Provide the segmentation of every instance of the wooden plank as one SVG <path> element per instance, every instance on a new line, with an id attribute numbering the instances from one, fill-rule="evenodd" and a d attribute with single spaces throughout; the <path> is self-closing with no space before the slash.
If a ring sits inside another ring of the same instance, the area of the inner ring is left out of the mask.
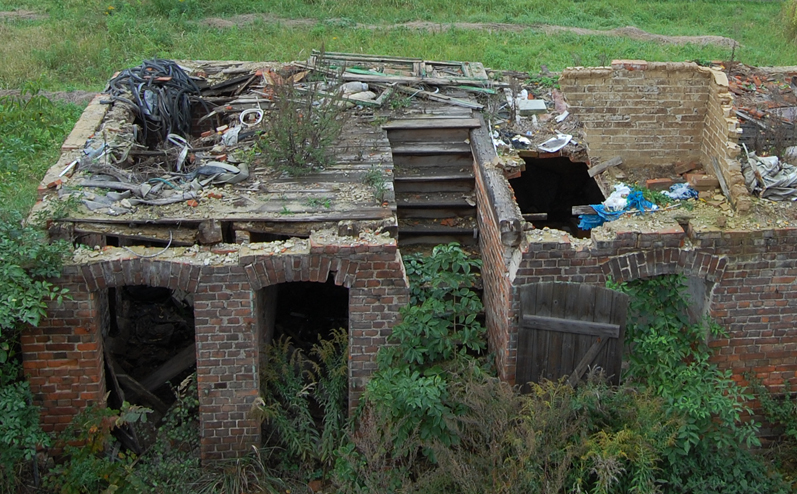
<path id="1" fill-rule="evenodd" d="M 620 165 L 624 162 L 621 157 L 614 157 L 604 162 L 600 163 L 595 166 L 588 169 L 588 176 L 592 177 L 612 167 Z"/>
<path id="2" fill-rule="evenodd" d="M 157 411 L 163 415 L 165 415 L 168 410 L 168 406 L 162 402 L 159 398 L 145 388 L 133 378 L 125 374 L 117 372 L 117 378 L 119 381 L 120 385 L 128 389 L 132 394 L 136 395 L 147 404 L 151 406 Z"/>
<path id="3" fill-rule="evenodd" d="M 75 233 L 101 234 L 107 236 L 116 237 L 138 241 L 151 241 L 164 243 L 169 242 L 171 233 L 171 245 L 176 246 L 190 246 L 194 244 L 198 233 L 195 229 L 181 228 L 173 228 L 145 225 L 130 226 L 126 224 L 107 224 L 83 222 L 77 222 L 75 225 Z"/>
<path id="4" fill-rule="evenodd" d="M 605 348 L 608 340 L 607 338 L 601 338 L 595 341 L 578 364 L 568 379 L 568 384 L 575 386 L 592 363 Z"/>
<path id="5" fill-rule="evenodd" d="M 421 155 L 437 155 L 455 153 L 461 153 L 471 155 L 471 150 L 470 143 L 463 142 L 457 143 L 425 143 L 410 145 L 397 145 L 392 147 L 392 153 L 394 156 L 398 154 Z"/>
<path id="6" fill-rule="evenodd" d="M 548 365 L 544 376 L 546 379 L 555 380 L 561 376 L 561 372 L 563 349 L 563 332 L 559 331 L 552 331 L 549 337 L 549 346 Z M 567 294 L 571 285 L 564 283 L 553 283 L 553 296 L 551 302 L 551 318 L 561 320 L 566 317 Z"/>
<path id="7" fill-rule="evenodd" d="M 608 342 L 609 350 L 607 353 L 607 358 L 609 362 L 607 366 L 607 374 L 615 384 L 619 384 L 622 370 L 622 360 L 624 349 L 625 326 L 629 299 L 628 295 L 616 291 L 612 291 L 612 318 L 611 322 L 620 325 L 620 333 L 617 339 Z"/>
<path id="8" fill-rule="evenodd" d="M 451 129 L 469 129 L 481 127 L 480 121 L 474 118 L 458 118 L 454 119 L 448 118 L 418 118 L 416 119 L 399 119 L 388 122 L 382 125 L 382 129 L 389 130 L 409 129 L 418 130 L 442 128 Z"/>
<path id="9" fill-rule="evenodd" d="M 532 381 L 534 363 L 533 361 L 535 337 L 538 332 L 520 327 L 518 333 L 518 343 L 516 363 L 516 384 L 521 386 L 521 390 L 528 391 L 528 383 Z M 532 284 L 520 287 L 520 300 L 521 312 L 534 312 L 536 304 L 536 291 L 539 284 Z"/>
<path id="10" fill-rule="evenodd" d="M 395 89 L 400 92 L 411 95 L 411 97 L 418 97 L 434 101 L 442 102 L 461 107 L 479 110 L 483 109 L 485 107 L 478 103 L 472 101 L 460 99 L 449 96 L 443 94 L 426 91 L 418 90 L 411 87 L 396 85 Z"/>
<path id="11" fill-rule="evenodd" d="M 527 221 L 545 221 L 549 218 L 547 213 L 528 213 L 522 215 L 523 219 Z"/>
<path id="12" fill-rule="evenodd" d="M 446 167 L 455 167 L 467 169 L 471 169 L 473 160 L 471 154 L 446 154 L 442 155 L 397 155 L 393 157 L 393 163 L 395 168 L 408 167 L 429 167 L 433 168 Z"/>
<path id="13" fill-rule="evenodd" d="M 614 324 L 615 298 L 615 292 L 608 289 L 596 290 L 595 299 L 595 309 L 593 319 L 596 323 L 607 323 Z M 618 375 L 614 373 L 619 371 L 619 362 L 617 366 L 612 363 L 614 342 L 608 341 L 601 348 L 591 365 L 599 365 L 605 373 L 607 378 L 617 383 Z M 618 334 L 613 338 L 619 338 L 619 331 L 620 327 L 618 323 Z M 601 338 L 602 341 L 607 338 Z"/>
<path id="14" fill-rule="evenodd" d="M 192 343 L 173 357 L 139 383 L 148 391 L 153 392 L 159 388 L 168 381 L 187 369 L 196 364 L 196 344 Z"/>
<path id="15" fill-rule="evenodd" d="M 536 315 L 523 314 L 522 326 L 538 330 L 560 332 L 605 337 L 615 338 L 619 337 L 620 326 L 616 324 L 572 320 L 555 317 L 547 317 Z"/>
<path id="16" fill-rule="evenodd" d="M 582 214 L 586 214 L 593 215 L 598 213 L 594 210 L 591 206 L 587 205 L 582 205 L 578 206 L 572 206 L 572 215 L 577 216 Z"/>
<path id="17" fill-rule="evenodd" d="M 559 369 L 555 372 L 555 376 L 560 376 L 569 374 L 579 360 L 575 353 L 576 342 L 585 336 L 571 333 L 561 333 L 561 353 Z M 577 285 L 566 285 L 568 289 L 566 290 L 564 304 L 563 317 L 570 319 L 576 319 L 579 308 L 583 301 L 581 297 L 585 294 L 581 292 L 581 287 L 585 287 L 587 291 L 592 285 L 579 284 Z"/>
<path id="18" fill-rule="evenodd" d="M 412 142 L 428 142 L 432 143 L 449 142 L 461 142 L 468 138 L 469 130 L 465 128 L 461 129 L 453 128 L 440 128 L 428 129 L 385 129 L 390 142 L 394 144 L 404 144 Z"/>
<path id="19" fill-rule="evenodd" d="M 550 342 L 551 332 L 535 330 L 536 338 L 535 353 L 533 356 L 535 363 L 535 371 L 533 375 L 533 381 L 538 382 L 546 376 L 550 361 L 549 358 L 551 351 Z M 548 317 L 552 314 L 551 305 L 553 297 L 553 283 L 541 283 L 537 290 L 536 309 L 536 314 L 540 314 L 544 317 Z"/>
<path id="20" fill-rule="evenodd" d="M 592 322 L 594 317 L 595 301 L 595 295 L 597 288 L 591 285 L 580 284 L 578 289 L 580 302 L 574 313 L 571 314 L 572 318 L 581 321 Z M 580 362 L 584 357 L 597 339 L 593 336 L 581 335 L 576 340 L 574 347 L 574 372 Z M 576 380 L 581 379 L 579 375 Z M 570 373 L 572 378 L 573 372 Z"/>

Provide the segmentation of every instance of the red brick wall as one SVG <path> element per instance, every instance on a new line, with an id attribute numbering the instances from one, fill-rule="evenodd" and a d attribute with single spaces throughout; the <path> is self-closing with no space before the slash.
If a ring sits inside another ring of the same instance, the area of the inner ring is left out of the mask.
<path id="1" fill-rule="evenodd" d="M 42 320 L 38 327 L 26 330 L 20 338 L 24 372 L 28 375 L 35 403 L 43 408 L 42 423 L 44 430 L 48 432 L 63 430 L 77 412 L 90 404 L 103 403 L 105 392 L 104 368 L 102 364 L 102 341 L 100 335 L 102 313 L 98 309 L 101 305 L 101 293 L 89 291 L 77 267 L 67 267 L 60 280 L 62 286 L 69 288 L 73 300 L 65 300 L 61 307 L 50 303 L 49 318 Z"/>
<path id="2" fill-rule="evenodd" d="M 773 392 L 781 391 L 785 380 L 797 384 L 797 277 L 797 228 L 764 231 L 689 232 L 690 248 L 681 247 L 687 235 L 679 228 L 671 228 L 664 231 L 651 233 L 619 232 L 614 239 L 597 241 L 584 248 L 574 248 L 564 233 L 559 239 L 526 243 L 522 249 L 522 260 L 513 283 L 514 292 L 506 304 L 511 308 L 508 340 L 516 344 L 512 334 L 517 332 L 518 300 L 517 288 L 523 284 L 550 281 L 561 281 L 604 285 L 608 277 L 621 281 L 675 273 L 706 280 L 713 287 L 709 301 L 710 315 L 729 331 L 728 337 L 711 341 L 709 345 L 719 349 L 715 359 L 722 367 L 732 369 L 735 379 L 742 381 L 745 372 L 754 372 Z M 515 361 L 507 360 L 501 375 L 514 376 Z"/>
<path id="3" fill-rule="evenodd" d="M 482 261 L 483 297 L 489 349 L 495 356 L 497 369 L 501 378 L 514 383 L 514 367 L 508 364 L 516 360 L 517 334 L 510 330 L 510 308 L 506 302 L 511 299 L 512 286 L 499 230 L 498 221 L 489 196 L 485 191 L 484 180 L 476 165 L 476 185 L 477 215 L 479 231 L 479 241 Z M 512 368 L 511 374 L 506 373 Z"/>
<path id="4" fill-rule="evenodd" d="M 257 250 L 254 244 L 240 249 L 236 263 L 204 265 L 201 261 L 182 258 L 158 260 L 137 258 L 120 249 L 110 249 L 82 267 L 68 266 L 58 284 L 70 289 L 72 299 L 59 306 L 51 303 L 47 319 L 37 328 L 29 328 L 22 337 L 23 366 L 29 377 L 37 405 L 42 406 L 42 420 L 48 430 L 60 430 L 87 404 L 101 402 L 105 392 L 101 332 L 107 313 L 107 288 L 131 285 L 177 288 L 193 293 L 197 351 L 197 375 L 200 406 L 200 426 L 202 457 L 207 460 L 238 456 L 260 442 L 260 424 L 250 416 L 251 407 L 259 392 L 259 369 L 261 333 L 257 290 L 278 283 L 294 281 L 325 281 L 332 271 L 336 282 L 349 288 L 350 388 L 350 405 L 354 406 L 375 367 L 375 353 L 384 344 L 401 307 L 408 302 L 408 285 L 402 262 L 393 240 L 368 241 L 350 238 L 326 237 L 323 241 L 311 240 L 310 248 L 272 254 Z"/>

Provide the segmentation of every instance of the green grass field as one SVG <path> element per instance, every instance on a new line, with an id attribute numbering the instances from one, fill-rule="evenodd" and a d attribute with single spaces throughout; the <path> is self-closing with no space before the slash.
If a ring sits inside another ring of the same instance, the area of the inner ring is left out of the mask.
<path id="1" fill-rule="evenodd" d="M 726 36 L 742 44 L 734 55 L 736 60 L 755 65 L 797 65 L 797 45 L 785 36 L 782 1 L 675 0 L 452 0 L 445 2 L 417 0 L 226 0 L 218 3 L 201 0 L 49 0 L 16 1 L 0 0 L 0 12 L 27 10 L 39 15 L 24 18 L 0 17 L 0 89 L 15 89 L 31 83 L 45 90 L 102 89 L 114 71 L 139 64 L 145 58 L 255 60 L 287 61 L 306 58 L 311 50 L 322 46 L 331 51 L 345 51 L 446 60 L 482 61 L 488 68 L 538 72 L 542 63 L 555 71 L 570 65 L 600 65 L 618 57 L 665 61 L 730 59 L 731 48 L 696 44 L 679 45 L 604 35 L 580 35 L 570 32 L 546 34 L 540 26 L 549 25 L 605 30 L 631 25 L 653 34 L 673 36 Z M 0 198 L 5 206 L 24 211 L 31 206 L 38 178 L 55 158 L 61 134 L 48 127 L 48 147 L 29 154 L 18 148 L 36 130 L 34 123 L 20 126 L 8 125 L 0 140 L 6 156 L 22 156 L 21 161 L 0 160 Z M 437 32 L 393 26 L 412 21 L 430 22 L 450 28 Z M 460 22 L 511 24 L 518 28 L 470 29 L 449 27 Z M 66 119 L 58 128 L 69 129 L 78 111 L 52 109 Z M 204 21 L 212 17 L 225 18 L 232 27 L 216 27 Z"/>
<path id="2" fill-rule="evenodd" d="M 438 59 L 481 61 L 491 68 L 537 71 L 543 62 L 553 71 L 574 64 L 593 65 L 615 58 L 636 58 L 665 61 L 730 58 L 730 49 L 712 46 L 662 44 L 607 36 L 582 36 L 570 33 L 546 34 L 534 26 L 516 31 L 452 29 L 443 33 L 378 27 L 411 21 L 427 21 L 445 25 L 457 22 L 505 23 L 527 26 L 546 24 L 603 30 L 631 25 L 657 35 L 715 35 L 733 38 L 742 44 L 735 58 L 754 65 L 797 65 L 797 47 L 786 39 L 782 25 L 782 1 L 673 0 L 669 1 L 515 0 L 454 0 L 446 2 L 425 2 L 421 0 L 285 0 L 270 2 L 247 0 L 206 1 L 200 0 L 40 0 L 26 2 L 0 1 L 0 10 L 28 9 L 47 15 L 39 20 L 0 20 L 0 35 L 4 41 L 0 47 L 0 87 L 17 88 L 25 81 L 40 79 L 45 89 L 100 88 L 114 71 L 150 57 L 201 59 L 289 60 L 305 58 L 310 50 L 324 43 L 325 49 Z M 259 13 L 282 19 L 316 19 L 313 26 L 259 20 L 230 28 L 211 27 L 199 22 L 206 17 L 230 18 L 236 15 Z M 370 29 L 356 26 L 365 24 L 375 27 Z"/>

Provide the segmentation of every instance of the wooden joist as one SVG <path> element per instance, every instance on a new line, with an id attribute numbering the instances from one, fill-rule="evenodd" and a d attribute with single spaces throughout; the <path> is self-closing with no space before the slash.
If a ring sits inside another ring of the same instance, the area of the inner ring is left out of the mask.
<path id="1" fill-rule="evenodd" d="M 576 216 L 584 214 L 593 215 L 598 213 L 590 206 L 588 205 L 583 205 L 579 206 L 572 206 L 572 216 Z"/>
<path id="2" fill-rule="evenodd" d="M 153 392 L 170 380 L 189 368 L 196 365 L 196 344 L 192 343 L 166 362 L 160 367 L 146 378 L 141 381 L 141 386 L 149 392 Z"/>

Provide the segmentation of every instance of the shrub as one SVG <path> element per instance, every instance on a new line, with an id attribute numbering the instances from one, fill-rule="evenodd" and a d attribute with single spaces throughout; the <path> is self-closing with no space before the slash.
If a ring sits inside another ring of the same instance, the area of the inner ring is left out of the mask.
<path id="1" fill-rule="evenodd" d="M 743 447 L 761 445 L 755 435 L 759 427 L 752 420 L 744 421 L 742 416 L 750 413 L 749 403 L 753 396 L 731 379 L 731 370 L 720 370 L 710 359 L 712 351 L 707 342 L 707 336 L 724 336 L 724 329 L 708 319 L 691 324 L 687 312 L 689 301 L 683 275 L 668 275 L 645 280 L 639 280 L 617 287 L 631 295 L 626 332 L 627 343 L 630 349 L 627 377 L 629 382 L 662 398 L 669 417 L 680 422 L 675 440 L 667 449 L 660 467 L 662 471 L 660 476 L 665 492 L 680 493 L 759 492 L 781 492 L 785 484 L 776 476 L 770 475 L 765 465 Z"/>
<path id="2" fill-rule="evenodd" d="M 266 121 L 266 131 L 258 140 L 257 147 L 266 159 L 266 163 L 292 176 L 304 175 L 324 168 L 333 164 L 332 145 L 337 141 L 342 128 L 345 115 L 341 110 L 342 99 L 339 93 L 335 90 L 322 94 L 314 84 L 310 90 L 302 92 L 290 82 L 284 82 L 274 86 L 274 105 Z"/>
<path id="3" fill-rule="evenodd" d="M 79 413 L 60 436 L 56 444 L 62 447 L 65 460 L 50 471 L 46 479 L 46 486 L 63 494 L 93 494 L 99 492 L 113 492 L 121 494 L 142 492 L 144 485 L 134 471 L 136 460 L 135 455 L 122 452 L 116 440 L 112 435 L 112 430 L 123 425 L 146 420 L 146 416 L 152 410 L 124 403 L 120 411 L 91 405 Z"/>
<path id="4" fill-rule="evenodd" d="M 448 403 L 448 376 L 443 365 L 455 359 L 470 359 L 469 352 L 480 352 L 485 346 L 484 336 L 485 330 L 475 316 L 484 308 L 478 295 L 473 289 L 476 278 L 475 270 L 481 266 L 481 260 L 470 259 L 457 243 L 435 246 L 431 255 L 425 257 L 419 254 L 406 256 L 405 265 L 410 283 L 411 297 L 410 304 L 401 309 L 402 322 L 395 325 L 389 340 L 394 346 L 380 348 L 376 358 L 379 368 L 367 386 L 366 399 L 372 402 L 379 414 L 389 417 L 398 424 L 395 440 L 402 444 L 417 430 L 422 441 L 438 440 L 450 445 L 458 440 L 447 424 L 457 411 Z"/>
<path id="5" fill-rule="evenodd" d="M 288 474 L 304 476 L 304 481 L 321 477 L 334 466 L 335 459 L 334 454 L 343 439 L 348 408 L 348 333 L 344 328 L 333 330 L 330 339 L 321 339 L 312 347 L 309 358 L 299 349 L 293 348 L 290 338 L 282 337 L 268 347 L 267 365 L 263 367 L 261 375 L 262 397 L 257 411 L 266 424 L 266 431 L 272 434 L 270 440 L 285 452 L 281 455 L 272 455 L 280 464 L 280 469 Z M 321 408 L 322 416 L 318 422 L 313 414 L 316 407 Z"/>

